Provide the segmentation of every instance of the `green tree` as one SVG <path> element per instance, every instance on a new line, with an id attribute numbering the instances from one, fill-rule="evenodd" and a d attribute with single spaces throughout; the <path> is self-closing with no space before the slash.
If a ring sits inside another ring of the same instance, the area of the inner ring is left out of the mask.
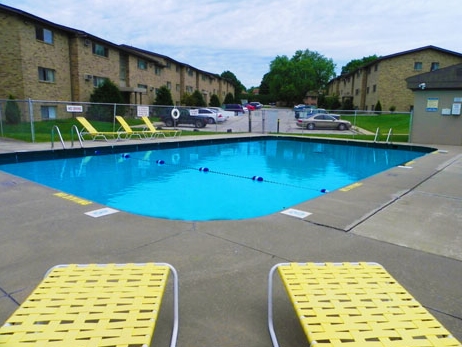
<path id="1" fill-rule="evenodd" d="M 356 70 L 362 66 L 363 66 L 376 60 L 380 58 L 376 55 L 372 55 L 367 57 L 363 57 L 362 59 L 354 59 L 352 60 L 344 66 L 342 67 L 341 74 L 346 74 L 354 72 Z"/>
<path id="2" fill-rule="evenodd" d="M 154 105 L 173 105 L 173 101 L 171 93 L 167 86 L 161 86 L 157 91 L 155 100 Z"/>
<path id="3" fill-rule="evenodd" d="M 209 106 L 216 107 L 220 107 L 221 105 L 219 98 L 216 94 L 212 94 L 210 99 Z"/>
<path id="4" fill-rule="evenodd" d="M 284 101 L 287 105 L 291 105 L 302 102 L 307 92 L 324 89 L 330 79 L 335 76 L 335 65 L 331 59 L 328 59 L 318 53 L 307 50 L 304 51 L 298 50 L 290 60 L 287 56 L 277 56 L 270 64 L 270 71 L 263 77 L 262 84 L 269 86 L 269 94 L 279 101 Z"/>
<path id="5" fill-rule="evenodd" d="M 11 124 L 19 124 L 21 120 L 21 113 L 18 105 L 13 95 L 9 95 L 8 101 L 6 103 L 5 109 L 5 113 L 6 123 Z"/>
<path id="6" fill-rule="evenodd" d="M 99 87 L 95 88 L 94 92 L 90 95 L 90 102 L 97 104 L 95 105 L 91 105 L 88 110 L 89 116 L 93 119 L 103 121 L 113 121 L 114 111 L 113 106 L 108 104 L 122 104 L 123 102 L 123 98 L 121 93 L 117 86 L 110 80 L 106 79 Z M 125 111 L 125 107 L 119 105 L 116 110 L 116 114 L 124 115 Z M 103 104 L 107 104 L 109 105 L 101 105 Z"/>
<path id="7" fill-rule="evenodd" d="M 229 71 L 224 71 L 221 75 L 221 77 L 231 82 L 234 86 L 235 90 L 234 94 L 235 98 L 231 103 L 240 103 L 240 99 L 239 101 L 238 98 L 242 93 L 242 92 L 246 90 L 245 86 L 241 83 L 233 73 Z"/>
<path id="8" fill-rule="evenodd" d="M 227 93 L 224 100 L 224 104 L 231 104 L 235 102 L 234 97 L 232 93 Z"/>

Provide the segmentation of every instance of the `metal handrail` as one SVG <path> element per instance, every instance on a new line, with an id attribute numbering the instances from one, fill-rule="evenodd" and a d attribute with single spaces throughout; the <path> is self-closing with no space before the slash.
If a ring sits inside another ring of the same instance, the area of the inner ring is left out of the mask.
<path id="1" fill-rule="evenodd" d="M 376 131 L 375 138 L 374 137 L 374 142 L 378 142 L 377 141 L 379 134 L 379 126 Z"/>
<path id="2" fill-rule="evenodd" d="M 390 143 L 390 138 L 392 135 L 392 128 L 390 128 L 388 134 L 386 142 L 389 143 Z"/>
<path id="3" fill-rule="evenodd" d="M 73 125 L 71 128 L 71 147 L 74 147 L 74 129 L 76 130 L 77 136 L 80 143 L 81 148 L 85 147 L 83 145 L 83 144 L 81 135 L 76 125 Z"/>
<path id="4" fill-rule="evenodd" d="M 59 136 L 61 143 L 63 147 L 63 149 L 66 149 L 65 144 L 62 137 L 61 133 L 58 126 L 56 125 L 55 124 L 52 128 L 51 133 L 51 148 L 54 148 L 54 136 L 55 128 Z"/>

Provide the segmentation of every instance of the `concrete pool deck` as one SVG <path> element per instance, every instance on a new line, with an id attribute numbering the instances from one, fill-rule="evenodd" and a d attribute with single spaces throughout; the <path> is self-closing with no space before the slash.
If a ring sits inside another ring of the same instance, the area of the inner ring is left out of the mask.
<path id="1" fill-rule="evenodd" d="M 289 261 L 316 262 L 370 261 L 379 263 L 458 339 L 462 338 L 462 147 L 432 145 L 439 150 L 417 159 L 403 167 L 395 167 L 345 188 L 292 207 L 312 214 L 302 219 L 278 213 L 259 218 L 233 221 L 188 222 L 148 218 L 121 212 L 97 218 L 90 217 L 84 213 L 104 207 L 95 203 L 86 205 L 54 195 L 57 191 L 0 171 L 0 325 L 6 320 L 38 284 L 47 270 L 56 264 L 81 263 L 169 262 L 178 270 L 180 286 L 180 322 L 178 346 L 250 346 L 255 347 L 272 346 L 267 327 L 267 278 L 270 268 L 276 263 Z M 275 328 L 281 346 L 306 346 L 302 329 L 280 282 L 276 279 L 274 297 Z M 157 325 L 153 345 L 166 347 L 169 343 L 171 316 L 171 291 L 169 287 Z M 32 144 L 0 140 L 0 154 L 51 149 L 49 144 Z M 85 147 L 125 144 L 129 141 L 119 143 L 85 142 Z M 60 144 L 55 144 L 55 150 L 60 150 Z M 192 138 L 181 136 L 180 141 Z M 179 141 L 159 139 L 155 141 Z"/>

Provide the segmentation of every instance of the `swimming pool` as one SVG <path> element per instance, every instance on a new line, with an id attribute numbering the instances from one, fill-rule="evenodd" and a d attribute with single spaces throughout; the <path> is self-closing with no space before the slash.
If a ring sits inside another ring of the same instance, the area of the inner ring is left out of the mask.
<path id="1" fill-rule="evenodd" d="M 379 148 L 357 145 L 305 141 L 279 138 L 267 138 L 232 142 L 227 141 L 204 145 L 183 146 L 105 154 L 97 150 L 83 157 L 34 161 L 0 165 L 0 170 L 22 177 L 76 196 L 103 204 L 112 208 L 151 217 L 196 221 L 220 220 L 253 218 L 281 211 L 302 202 L 340 188 L 394 166 L 399 165 L 426 154 L 423 150 L 407 150 L 385 147 Z"/>

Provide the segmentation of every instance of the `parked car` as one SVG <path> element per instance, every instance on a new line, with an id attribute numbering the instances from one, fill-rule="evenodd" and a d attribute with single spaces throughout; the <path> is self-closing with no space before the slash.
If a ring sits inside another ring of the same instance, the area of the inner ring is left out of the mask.
<path id="1" fill-rule="evenodd" d="M 206 117 L 208 122 L 208 124 L 213 124 L 220 123 L 225 121 L 225 119 L 222 113 L 218 111 L 214 110 L 210 108 L 199 108 L 201 109 L 196 109 L 190 110 L 190 114 L 193 116 L 197 116 Z"/>
<path id="2" fill-rule="evenodd" d="M 302 128 L 305 128 L 309 130 L 322 129 L 337 129 L 342 131 L 347 130 L 351 128 L 351 124 L 349 121 L 343 120 L 338 119 L 330 115 L 326 114 L 317 114 L 306 117 L 301 117 L 296 121 L 296 125 Z"/>
<path id="3" fill-rule="evenodd" d="M 249 104 L 253 106 L 257 109 L 261 109 L 263 106 L 264 105 L 259 102 L 250 102 Z"/>
<path id="4" fill-rule="evenodd" d="M 299 118 L 300 112 L 308 111 L 314 109 L 316 109 L 316 107 L 312 105 L 299 104 L 299 105 L 294 106 L 293 110 L 295 111 L 295 117 L 296 119 Z"/>
<path id="5" fill-rule="evenodd" d="M 176 108 L 180 111 L 179 118 L 175 120 L 171 114 L 174 107 L 167 107 L 162 109 L 159 113 L 159 117 L 162 122 L 164 122 L 167 127 L 171 127 L 175 125 L 188 124 L 192 125 L 197 128 L 201 128 L 205 127 L 208 123 L 208 117 L 200 116 L 202 115 L 193 116 L 190 114 L 190 110 L 186 108 Z"/>
<path id="6" fill-rule="evenodd" d="M 250 104 L 246 104 L 245 106 L 248 110 L 253 111 L 257 108 L 256 107 L 249 103 Z"/>
<path id="7" fill-rule="evenodd" d="M 234 112 L 232 111 L 227 111 L 220 107 L 208 107 L 209 109 L 214 110 L 217 112 L 222 114 L 225 121 L 229 119 L 232 116 L 234 116 Z"/>
<path id="8" fill-rule="evenodd" d="M 239 115 L 240 113 L 244 114 L 245 112 L 244 108 L 242 105 L 238 104 L 225 104 L 223 108 L 227 111 L 234 111 L 236 115 Z"/>
<path id="9" fill-rule="evenodd" d="M 337 114 L 333 114 L 328 112 L 326 109 L 322 108 L 314 108 L 316 109 L 311 109 L 308 113 L 309 115 L 320 114 L 326 114 L 331 116 L 337 119 L 340 119 L 341 116 Z"/>

